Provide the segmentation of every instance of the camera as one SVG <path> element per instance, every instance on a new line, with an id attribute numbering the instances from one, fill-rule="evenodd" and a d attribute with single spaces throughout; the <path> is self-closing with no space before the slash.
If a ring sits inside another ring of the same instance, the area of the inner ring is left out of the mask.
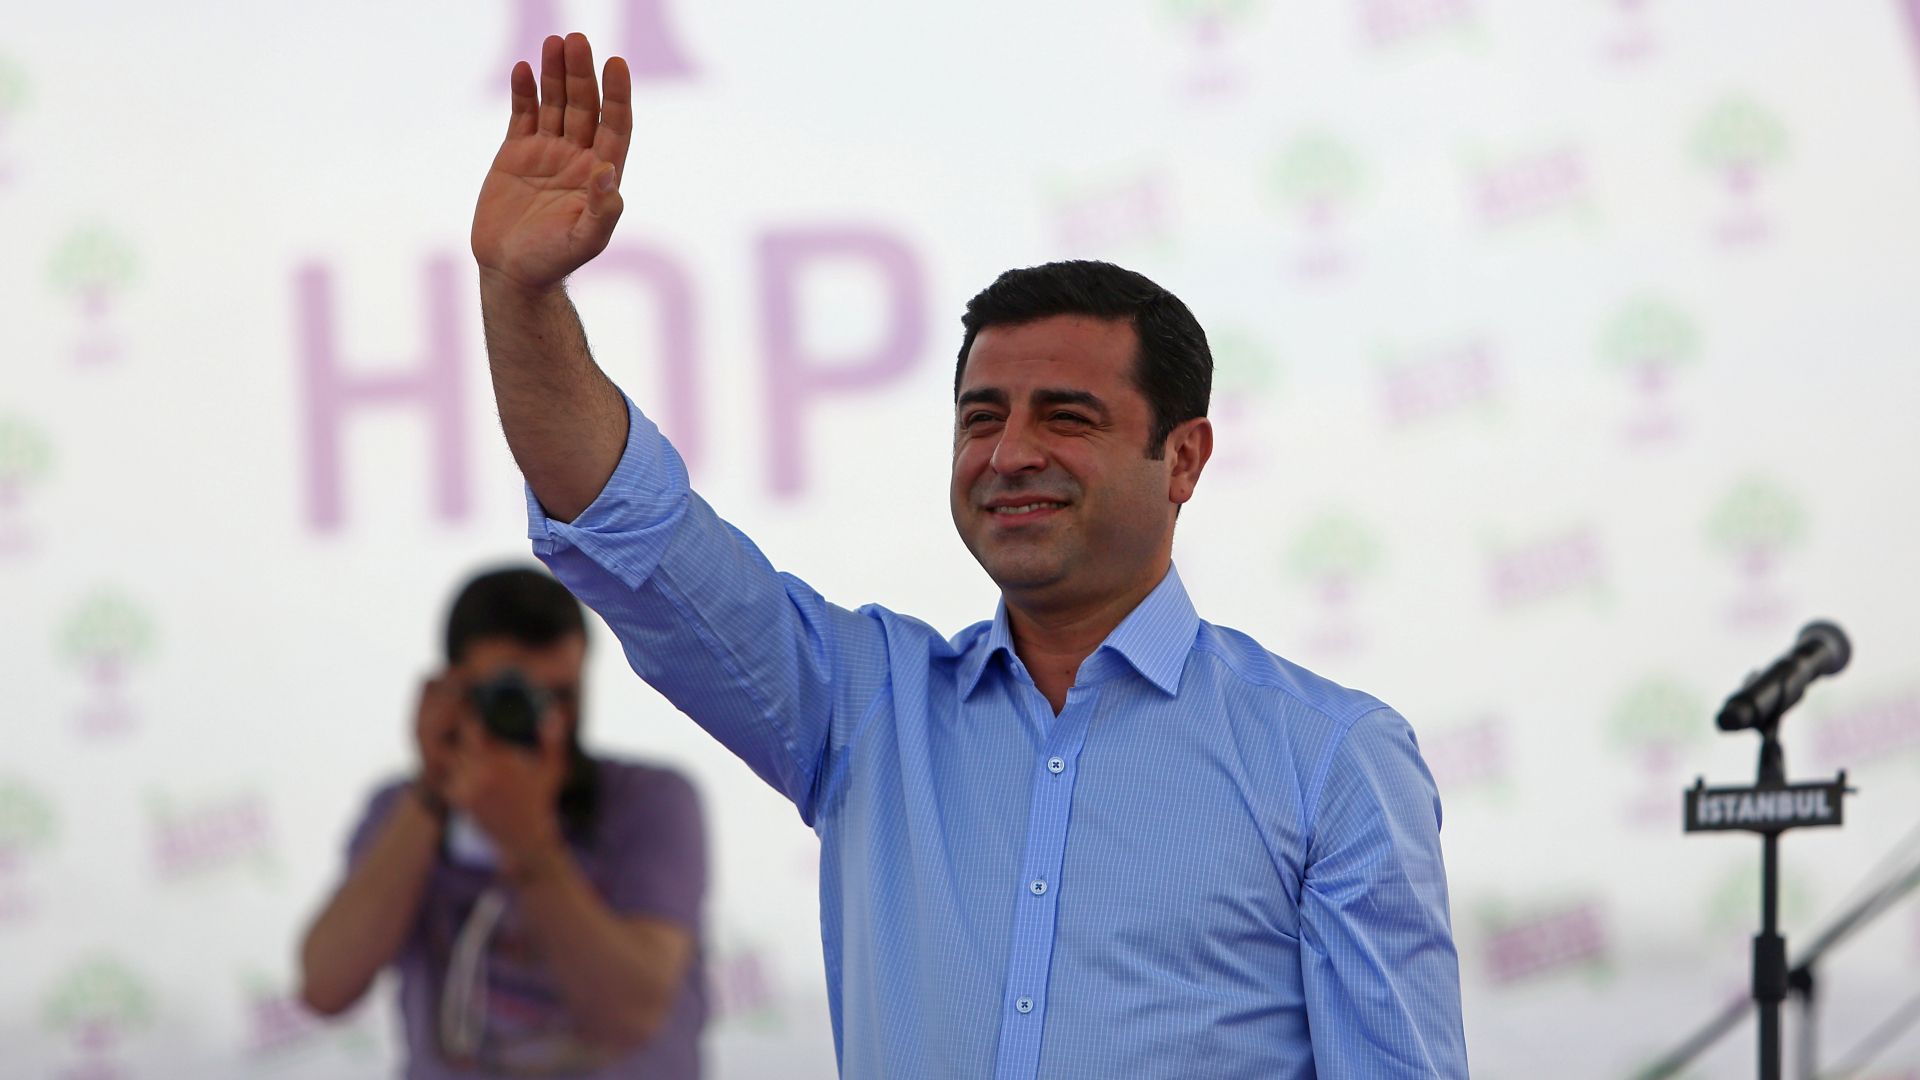
<path id="1" fill-rule="evenodd" d="M 484 726 L 491 734 L 505 742 L 528 748 L 537 748 L 539 744 L 539 722 L 552 704 L 552 695 L 526 678 L 519 670 L 509 668 L 472 687 L 468 695 Z"/>

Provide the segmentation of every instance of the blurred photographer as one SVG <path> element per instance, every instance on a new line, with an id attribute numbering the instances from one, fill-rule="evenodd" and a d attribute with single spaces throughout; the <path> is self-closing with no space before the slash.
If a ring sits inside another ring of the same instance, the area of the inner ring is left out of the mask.
<path id="1" fill-rule="evenodd" d="M 510 569 L 480 575 L 463 587 L 448 616 L 444 669 L 425 682 L 416 713 L 417 774 L 378 789 L 351 838 L 346 877 L 314 921 L 301 946 L 302 1000 L 316 1012 L 334 1016 L 354 1005 L 389 964 L 398 969 L 410 1078 L 494 1076 L 696 1077 L 705 1006 L 699 961 L 700 909 L 707 879 L 703 827 L 696 795 L 684 777 L 664 769 L 588 756 L 579 744 L 581 684 L 587 641 L 581 605 L 544 571 Z"/>

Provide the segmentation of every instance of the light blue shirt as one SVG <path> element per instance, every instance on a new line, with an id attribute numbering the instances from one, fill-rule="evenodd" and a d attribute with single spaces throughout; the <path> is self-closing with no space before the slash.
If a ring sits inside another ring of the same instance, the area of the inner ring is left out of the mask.
<path id="1" fill-rule="evenodd" d="M 680 457 L 632 403 L 629 441 L 617 470 L 595 502 L 570 525 L 550 520 L 529 494 L 530 535 L 537 555 L 614 629 L 636 671 L 791 800 L 821 839 L 820 909 L 827 984 L 840 1069 L 847 1078 L 1083 1078 L 1087 1080 L 1467 1077 L 1456 954 L 1451 940 L 1435 788 L 1404 719 L 1374 698 L 1329 682 L 1264 650 L 1246 635 L 1200 621 L 1174 571 L 1085 660 L 1057 717 L 1014 652 L 1005 611 L 948 639 L 923 623 L 873 605 L 852 611 L 830 604 L 798 578 L 775 571 L 758 549 L 690 490 Z"/>

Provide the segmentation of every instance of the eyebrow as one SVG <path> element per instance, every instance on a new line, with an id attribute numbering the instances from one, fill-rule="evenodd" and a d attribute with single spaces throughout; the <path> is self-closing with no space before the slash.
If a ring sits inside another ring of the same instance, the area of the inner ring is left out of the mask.
<path id="1" fill-rule="evenodd" d="M 1035 407 L 1070 405 L 1082 407 L 1106 417 L 1110 411 L 1103 400 L 1093 393 L 1082 390 L 1044 388 L 1031 391 L 1030 400 Z M 988 387 L 970 390 L 960 395 L 955 406 L 960 409 L 972 404 L 983 403 L 1006 408 L 1009 404 L 1009 396 L 1001 389 Z"/>

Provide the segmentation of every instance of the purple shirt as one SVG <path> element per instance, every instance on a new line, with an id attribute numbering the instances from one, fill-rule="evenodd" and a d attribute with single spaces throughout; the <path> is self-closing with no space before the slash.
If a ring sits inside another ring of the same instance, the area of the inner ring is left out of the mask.
<path id="1" fill-rule="evenodd" d="M 577 1034 L 558 985 L 546 968 L 507 888 L 506 906 L 486 945 L 485 990 L 475 1005 L 486 1017 L 472 1067 L 456 1067 L 442 1053 L 440 1023 L 443 993 L 455 942 L 478 900 L 497 880 L 490 871 L 455 864 L 443 853 L 434 866 L 416 925 L 393 962 L 401 977 L 400 998 L 408 1046 L 407 1079 L 548 1076 L 688 1080 L 699 1076 L 699 1036 L 707 1013 L 700 950 L 700 908 L 707 881 L 704 831 L 697 795 L 687 779 L 667 769 L 598 759 L 599 811 L 591 838 L 572 847 L 573 854 L 597 893 L 617 915 L 666 919 L 692 934 L 696 950 L 685 981 L 663 1026 L 645 1046 L 611 1063 L 593 1056 Z M 406 785 L 395 781 L 376 792 L 348 845 L 350 866 L 363 854 Z"/>

